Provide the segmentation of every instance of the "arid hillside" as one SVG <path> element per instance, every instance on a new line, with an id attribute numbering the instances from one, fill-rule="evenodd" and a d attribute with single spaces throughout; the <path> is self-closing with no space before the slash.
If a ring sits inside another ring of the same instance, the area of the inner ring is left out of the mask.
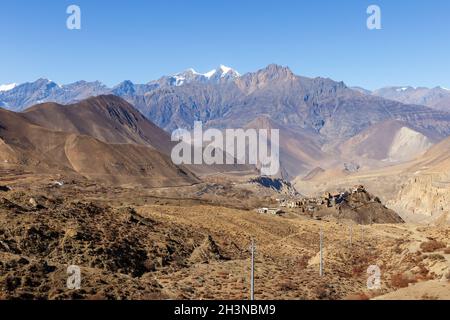
<path id="1" fill-rule="evenodd" d="M 411 214 L 425 216 L 428 209 L 444 210 L 448 164 L 448 139 L 430 149 L 418 158 L 400 165 L 365 171 L 350 162 L 341 167 L 332 167 L 333 163 L 309 134 L 299 135 L 285 128 L 280 142 L 286 168 L 304 170 L 318 163 L 329 164 L 332 169 L 315 168 L 303 179 L 296 179 L 295 186 L 280 178 L 259 177 L 249 168 L 231 166 L 222 174 L 217 167 L 201 168 L 175 166 L 167 154 L 168 136 L 121 100 L 112 96 L 100 96 L 69 107 L 52 104 L 38 105 L 23 113 L 0 110 L 0 299 L 249 299 L 250 247 L 252 239 L 256 244 L 256 299 L 388 299 L 405 290 L 416 299 L 449 299 L 449 227 L 446 214 L 432 215 L 428 225 L 408 224 Z M 81 289 L 75 290 L 67 288 L 67 267 L 77 265 L 82 273 Z M 381 287 L 375 290 L 367 288 L 369 266 L 377 266 L 381 273 Z M 437 176 L 444 187 L 442 196 L 427 185 L 416 186 L 421 177 Z M 248 127 L 271 128 L 277 125 L 272 120 L 257 118 Z M 400 135 L 398 146 L 411 131 L 394 128 L 394 137 Z M 323 276 L 319 274 L 321 232 L 323 236 Z M 399 208 L 400 218 L 393 206 L 407 204 Z M 423 138 L 418 136 L 419 143 L 411 146 L 422 146 Z M 425 212 L 411 212 L 411 205 L 415 208 Z M 410 188 L 406 182 L 415 179 Z"/>
<path id="2" fill-rule="evenodd" d="M 249 249 L 251 239 L 255 239 L 256 247 L 255 286 L 257 299 L 367 299 L 394 293 L 410 284 L 419 288 L 415 293 L 417 299 L 449 299 L 449 287 L 450 231 L 448 227 L 438 226 L 421 227 L 403 224 L 379 224 L 360 226 L 350 220 L 331 218 L 316 220 L 300 212 L 287 210 L 282 216 L 265 215 L 246 209 L 246 200 L 252 193 L 243 198 L 243 207 L 236 199 L 229 205 L 210 200 L 211 191 L 208 196 L 197 192 L 208 189 L 219 191 L 213 184 L 207 183 L 194 187 L 154 189 L 129 189 L 115 188 L 68 176 L 48 175 L 36 176 L 26 172 L 2 168 L 0 185 L 5 186 L 0 193 L 0 299 L 249 299 L 250 258 Z M 67 268 L 71 265 L 80 266 L 82 279 L 80 291 L 67 289 Z M 367 270 L 370 265 L 377 265 L 381 271 L 381 289 L 367 290 Z M 321 229 L 324 235 L 324 277 L 319 276 L 319 241 Z M 233 189 L 222 189 L 222 193 L 230 195 Z M 61 180 L 65 182 L 62 186 L 54 182 Z M 423 285 L 430 289 L 419 291 Z"/>
<path id="3" fill-rule="evenodd" d="M 172 144 L 168 133 L 164 131 L 148 120 L 131 105 L 124 100 L 112 95 L 108 95 L 84 100 L 76 104 L 68 105 L 63 106 L 55 103 L 49 103 L 37 105 L 26 110 L 22 113 L 23 117 L 35 124 L 50 130 L 89 136 L 110 144 L 139 144 L 153 147 L 161 152 L 170 153 Z"/>
<path id="4" fill-rule="evenodd" d="M 352 172 L 336 169 L 323 170 L 318 169 L 305 179 L 299 178 L 293 183 L 299 192 L 305 194 L 318 194 L 352 185 L 362 184 L 381 198 L 383 202 L 396 211 L 407 221 L 414 222 L 422 222 L 426 223 L 440 219 L 440 221 L 448 221 L 448 205 L 450 197 L 450 180 L 449 176 L 450 168 L 450 139 L 448 138 L 428 149 L 428 151 L 409 162 L 370 170 L 360 170 Z"/>
<path id="5" fill-rule="evenodd" d="M 419 130 L 403 122 L 392 120 L 373 125 L 361 133 L 353 137 L 340 146 L 339 149 L 344 157 L 353 158 L 354 161 L 361 162 L 365 159 L 370 159 L 388 162 L 402 162 L 411 160 L 424 153 L 439 139 L 434 137 L 432 133 L 425 130 Z"/>
<path id="6" fill-rule="evenodd" d="M 399 212 L 404 213 L 411 212 L 418 216 L 423 216 L 425 221 L 438 219 L 443 223 L 450 223 L 450 210 L 449 206 L 450 200 L 450 139 L 446 139 L 429 150 L 424 156 L 417 159 L 409 169 L 410 172 L 414 172 L 414 174 L 406 183 L 402 185 L 397 195 L 392 201 L 392 207 Z"/>
<path id="7" fill-rule="evenodd" d="M 11 166 L 24 167 L 29 171 L 36 173 L 60 171 L 69 172 L 98 181 L 107 182 L 112 184 L 129 185 L 163 186 L 186 185 L 198 182 L 197 178 L 187 169 L 175 166 L 171 161 L 170 157 L 157 150 L 150 145 L 124 144 L 113 144 L 99 140 L 92 136 L 46 128 L 36 124 L 27 119 L 24 115 L 0 109 L 0 161 Z"/>

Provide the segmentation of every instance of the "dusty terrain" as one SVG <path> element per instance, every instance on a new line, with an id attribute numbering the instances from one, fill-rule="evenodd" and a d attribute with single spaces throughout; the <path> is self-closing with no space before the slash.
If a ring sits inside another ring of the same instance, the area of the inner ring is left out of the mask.
<path id="1" fill-rule="evenodd" d="M 263 204 L 273 191 L 267 190 L 265 195 L 257 186 L 212 177 L 197 185 L 181 187 L 144 189 L 140 188 L 129 189 L 104 185 L 66 174 L 32 174 L 20 169 L 2 165 L 0 185 L 7 186 L 0 191 L 0 299 L 249 299 L 250 256 L 249 247 L 252 238 L 256 243 L 256 299 L 355 299 L 384 298 L 449 299 L 450 227 L 445 225 L 377 224 L 360 226 L 350 220 L 331 218 L 316 220 L 292 208 L 281 216 L 261 215 L 253 209 Z M 66 285 L 68 265 L 77 265 L 82 269 L 81 290 L 69 290 Z M 381 270 L 381 289 L 367 290 L 367 267 L 377 264 Z M 319 277 L 319 230 L 324 231 L 324 254 L 325 274 Z"/>
<path id="2" fill-rule="evenodd" d="M 394 142 L 391 147 L 376 155 L 379 161 L 371 168 L 373 159 L 366 159 L 368 163 L 330 163 L 307 131 L 298 136 L 287 129 L 282 135 L 281 153 L 285 171 L 306 170 L 313 164 L 318 167 L 291 183 L 284 180 L 255 176 L 255 168 L 241 165 L 217 166 L 177 166 L 172 163 L 169 152 L 172 144 L 169 135 L 147 120 L 125 101 L 113 96 L 100 96 L 69 106 L 46 104 L 35 106 L 20 114 L 0 109 L 0 299 L 249 299 L 250 245 L 252 238 L 256 244 L 256 299 L 356 299 L 410 297 L 421 299 L 448 299 L 449 285 L 449 219 L 448 204 L 449 140 L 443 140 L 415 160 L 397 165 L 377 166 L 389 154 L 403 157 L 403 149 L 413 154 L 429 143 L 422 136 L 403 129 L 403 124 L 388 125 Z M 358 160 L 367 152 L 360 141 L 371 141 L 373 146 L 385 138 L 383 126 L 374 139 L 358 138 L 346 146 L 349 156 L 356 152 Z M 81 269 L 82 282 L 79 291 L 67 288 L 67 268 L 74 265 Z M 367 288 L 368 266 L 377 265 L 381 272 L 381 287 L 375 291 Z M 319 236 L 322 229 L 324 237 L 324 276 L 319 275 Z M 277 127 L 275 122 L 262 118 L 253 119 L 251 126 L 256 128 Z M 411 224 L 410 213 L 429 218 L 426 225 Z M 277 212 L 283 200 L 295 205 L 282 207 L 282 215 L 261 214 L 257 212 Z M 409 142 L 411 134 L 418 139 Z M 408 143 L 402 150 L 405 136 Z"/>
<path id="3" fill-rule="evenodd" d="M 350 185 L 363 184 L 380 198 L 390 208 L 396 211 L 406 222 L 423 223 L 431 223 L 438 220 L 448 223 L 450 196 L 450 137 L 430 148 L 427 152 L 411 161 L 372 170 L 358 170 L 354 172 L 347 172 L 343 170 L 326 170 L 319 168 L 313 171 L 305 178 L 297 178 L 293 183 L 299 192 L 306 195 L 316 195 L 328 191 L 346 187 Z"/>

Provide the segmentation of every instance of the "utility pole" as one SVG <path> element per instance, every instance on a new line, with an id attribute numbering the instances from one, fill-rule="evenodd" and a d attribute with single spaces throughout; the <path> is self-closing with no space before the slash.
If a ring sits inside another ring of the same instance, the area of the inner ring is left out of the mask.
<path id="1" fill-rule="evenodd" d="M 255 262 L 254 258 L 255 254 L 255 248 L 254 239 L 252 239 L 251 250 L 251 293 L 250 300 L 253 301 L 254 299 L 254 272 Z"/>
<path id="2" fill-rule="evenodd" d="M 320 233 L 320 275 L 322 278 L 324 274 L 323 259 L 323 231 L 321 228 Z"/>

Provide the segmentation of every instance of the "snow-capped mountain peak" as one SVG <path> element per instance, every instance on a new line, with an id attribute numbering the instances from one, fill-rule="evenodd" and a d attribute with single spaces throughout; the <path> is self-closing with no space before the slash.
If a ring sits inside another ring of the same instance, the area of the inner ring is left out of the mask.
<path id="1" fill-rule="evenodd" d="M 0 85 L 0 92 L 6 92 L 11 90 L 15 88 L 18 85 L 15 83 L 10 83 L 12 84 L 8 84 Z"/>
<path id="2" fill-rule="evenodd" d="M 222 65 L 221 64 L 218 68 L 210 71 L 203 75 L 209 79 L 213 77 L 217 77 L 222 78 L 227 76 L 227 75 L 231 76 L 235 78 L 240 76 L 240 74 L 235 70 L 229 67 Z"/>
<path id="3" fill-rule="evenodd" d="M 395 91 L 398 92 L 404 92 L 410 89 L 414 89 L 411 87 L 398 87 L 400 88 L 396 88 Z"/>
<path id="4" fill-rule="evenodd" d="M 222 65 L 220 65 L 219 68 L 221 70 L 225 73 L 229 72 L 229 71 L 233 70 L 232 68 Z"/>
<path id="5" fill-rule="evenodd" d="M 199 73 L 195 70 L 192 68 L 190 68 L 182 72 L 176 74 L 171 77 L 170 78 L 170 82 L 171 84 L 176 86 L 180 86 L 184 84 L 189 83 L 200 80 L 204 77 L 204 75 Z"/>
<path id="6" fill-rule="evenodd" d="M 218 70 L 214 69 L 202 75 L 209 79 L 217 73 L 217 71 Z"/>
<path id="7" fill-rule="evenodd" d="M 199 73 L 194 68 L 190 68 L 182 72 L 176 74 L 168 78 L 170 84 L 175 86 L 179 86 L 190 83 L 196 82 L 200 83 L 217 82 L 223 80 L 231 80 L 240 77 L 240 74 L 232 68 L 222 65 L 217 68 L 205 73 Z"/>
<path id="8" fill-rule="evenodd" d="M 224 74 L 228 74 L 226 73 L 233 72 L 231 73 L 238 75 L 236 76 L 240 76 L 239 72 L 238 72 L 235 70 L 229 67 L 222 65 L 220 65 L 219 70 Z"/>
<path id="9" fill-rule="evenodd" d="M 202 75 L 195 70 L 196 69 L 190 68 L 186 70 L 185 73 L 190 73 L 196 75 Z"/>

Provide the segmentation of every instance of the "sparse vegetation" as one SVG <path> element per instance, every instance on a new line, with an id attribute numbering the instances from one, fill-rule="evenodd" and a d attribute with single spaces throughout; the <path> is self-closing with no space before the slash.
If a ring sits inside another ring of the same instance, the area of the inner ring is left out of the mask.
<path id="1" fill-rule="evenodd" d="M 402 273 L 397 273 L 391 276 L 391 285 L 395 288 L 405 288 L 409 286 L 409 284 L 418 282 L 416 281 L 418 280 L 409 277 Z"/>
<path id="2" fill-rule="evenodd" d="M 205 185 L 158 190 L 122 189 L 76 180 L 56 190 L 45 186 L 56 177 L 21 177 L 21 186 L 5 193 L 0 198 L 0 289 L 5 299 L 115 299 L 122 298 L 145 299 L 247 299 L 249 294 L 250 255 L 248 250 L 251 237 L 256 240 L 256 299 L 350 299 L 365 300 L 370 297 L 364 291 L 368 265 L 378 265 L 382 271 L 383 287 L 377 294 L 383 295 L 414 283 L 445 277 L 448 272 L 437 274 L 432 265 L 443 259 L 441 251 L 422 254 L 423 249 L 411 252 L 404 249 L 413 242 L 405 235 L 408 225 L 383 225 L 365 226 L 364 243 L 355 231 L 352 248 L 348 244 L 348 227 L 337 221 L 317 221 L 304 216 L 273 217 L 259 215 L 253 211 L 236 209 L 231 202 L 214 203 L 192 197 L 200 190 L 204 190 Z M 67 263 L 80 265 L 83 273 L 83 289 L 76 292 L 69 292 L 65 287 Z M 318 244 L 320 227 L 324 230 L 325 276 L 320 278 L 318 270 Z M 425 227 L 419 231 L 423 238 L 430 236 L 442 239 L 438 229 Z M 39 206 L 31 206 L 29 198 L 35 199 Z M 204 197 L 216 197 L 207 192 Z M 228 190 L 222 189 L 226 198 Z"/>
<path id="3" fill-rule="evenodd" d="M 422 300 L 437 300 L 438 298 L 438 297 L 430 295 L 426 293 L 422 296 Z"/>
<path id="4" fill-rule="evenodd" d="M 421 243 L 420 248 L 421 248 L 423 252 L 434 252 L 441 249 L 446 248 L 446 244 L 443 242 L 442 242 L 435 240 L 431 240 L 426 242 Z"/>
<path id="5" fill-rule="evenodd" d="M 445 257 L 440 254 L 431 254 L 427 256 L 428 259 L 436 261 L 444 261 L 446 260 Z"/>
<path id="6" fill-rule="evenodd" d="M 416 280 L 419 281 L 423 281 L 431 279 L 431 277 L 429 273 L 429 270 L 425 267 L 423 263 L 421 263 L 417 266 L 419 267 L 419 271 L 420 272 L 416 273 Z"/>
<path id="7" fill-rule="evenodd" d="M 334 288 L 328 284 L 322 283 L 323 284 L 319 284 L 314 290 L 314 294 L 316 295 L 316 299 L 323 300 L 336 300 L 336 297 Z"/>
<path id="8" fill-rule="evenodd" d="M 345 299 L 347 300 L 369 300 L 370 298 L 366 293 L 362 292 L 360 293 L 350 295 Z"/>
<path id="9" fill-rule="evenodd" d="M 280 291 L 282 292 L 291 291 L 296 289 L 296 285 L 291 281 L 290 280 L 280 283 L 279 288 Z"/>

